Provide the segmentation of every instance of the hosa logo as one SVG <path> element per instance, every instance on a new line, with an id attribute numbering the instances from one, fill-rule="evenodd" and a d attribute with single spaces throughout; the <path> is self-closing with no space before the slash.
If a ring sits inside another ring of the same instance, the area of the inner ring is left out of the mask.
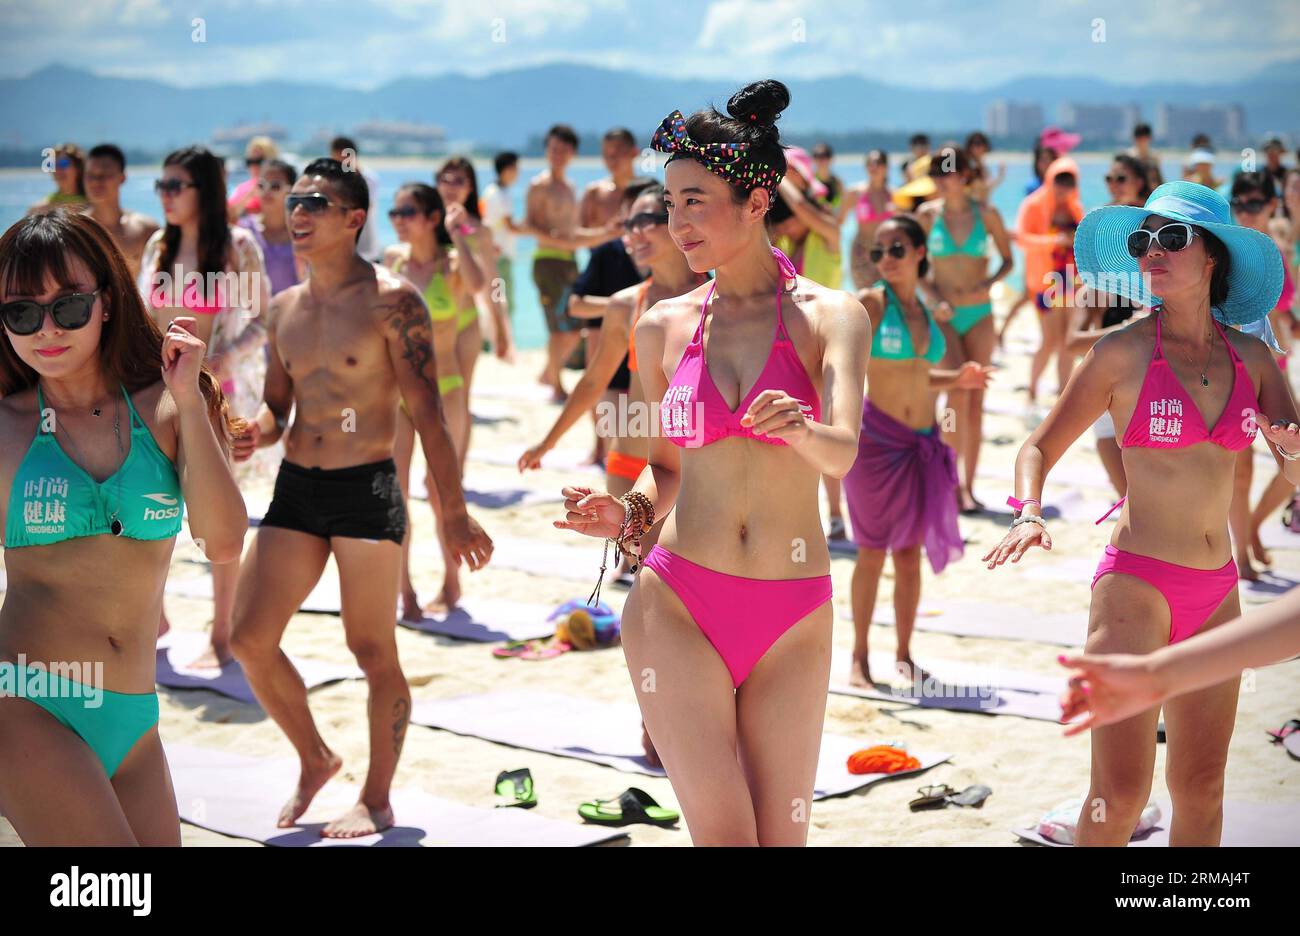
<path id="1" fill-rule="evenodd" d="M 181 516 L 181 508 L 176 497 L 163 493 L 141 495 L 146 498 L 164 506 L 170 509 L 156 509 L 145 507 L 143 520 L 158 520 L 173 519 Z"/>
<path id="2" fill-rule="evenodd" d="M 134 916 L 148 916 L 151 911 L 151 873 L 81 873 L 78 866 L 73 865 L 69 874 L 59 873 L 51 877 L 50 903 L 52 907 L 76 908 L 81 907 L 130 907 Z"/>

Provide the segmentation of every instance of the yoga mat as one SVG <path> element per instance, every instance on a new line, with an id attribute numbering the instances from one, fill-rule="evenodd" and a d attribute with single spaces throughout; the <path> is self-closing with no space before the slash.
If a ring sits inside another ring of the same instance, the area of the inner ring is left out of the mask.
<path id="1" fill-rule="evenodd" d="M 341 613 L 340 587 L 336 568 L 331 560 L 327 564 L 320 581 L 299 607 L 301 612 L 331 614 L 337 615 Z M 172 596 L 198 600 L 213 600 L 211 575 L 204 575 L 199 577 L 179 579 L 168 578 L 165 588 L 165 593 Z"/>
<path id="2" fill-rule="evenodd" d="M 473 422 L 491 423 L 502 422 L 518 422 L 518 417 L 513 409 L 495 402 L 471 401 L 471 416 Z"/>
<path id="3" fill-rule="evenodd" d="M 399 619 L 398 623 L 410 629 L 472 641 L 491 642 L 510 640 L 522 641 L 547 637 L 555 632 L 555 623 L 545 620 L 553 609 L 547 606 L 488 599 L 466 599 L 449 613 L 437 614 L 426 613 L 421 621 L 416 622 Z"/>
<path id="4" fill-rule="evenodd" d="M 282 830 L 274 825 L 279 811 L 296 786 L 300 769 L 296 758 L 261 759 L 227 751 L 168 742 L 166 752 L 182 821 L 226 835 L 279 846 L 390 846 L 572 846 L 589 845 L 624 837 L 626 833 L 601 827 L 546 818 L 518 808 L 486 808 L 470 806 L 435 797 L 417 788 L 394 788 L 390 797 L 397 825 L 385 832 L 355 839 L 329 840 L 320 838 L 320 829 L 357 802 L 359 788 L 336 780 L 324 786 L 296 828 Z"/>
<path id="5" fill-rule="evenodd" d="M 517 401 L 551 402 L 553 390 L 550 386 L 532 383 L 510 383 L 499 385 L 476 385 L 471 394 L 471 404 L 481 399 L 501 399 Z"/>
<path id="6" fill-rule="evenodd" d="M 511 691 L 460 696 L 446 699 L 417 701 L 412 707 L 412 723 L 529 750 L 588 761 L 632 773 L 665 777 L 664 770 L 648 766 L 641 749 L 641 715 L 636 704 L 606 702 L 574 696 L 532 691 Z M 814 800 L 845 794 L 890 777 L 919 773 L 949 759 L 949 753 L 911 752 L 923 765 L 917 770 L 892 775 L 878 774 L 852 775 L 845 767 L 849 754 L 878 742 L 824 734 L 815 784 Z"/>
<path id="7" fill-rule="evenodd" d="M 1225 847 L 1292 847 L 1300 845 L 1300 803 L 1254 803 L 1225 801 L 1221 845 Z M 1163 818 L 1157 825 L 1142 836 L 1129 842 L 1129 846 L 1150 847 L 1168 847 L 1171 806 L 1169 800 L 1159 800 Z M 1038 834 L 1035 827 L 1011 830 L 1019 838 L 1052 847 L 1073 847 L 1058 844 Z"/>
<path id="8" fill-rule="evenodd" d="M 942 685 L 927 680 L 921 684 L 919 696 L 913 687 L 894 672 L 894 654 L 885 652 L 869 654 L 873 678 L 897 685 L 904 694 L 850 686 L 846 678 L 850 669 L 851 653 L 836 651 L 833 655 L 830 691 L 839 694 L 929 708 L 980 713 L 988 715 L 1009 715 L 1058 723 L 1060 718 L 1059 695 L 1066 689 L 1066 680 L 994 667 L 975 666 L 954 661 L 923 657 L 917 663 Z"/>
<path id="9" fill-rule="evenodd" d="M 603 466 L 584 464 L 590 453 L 572 449 L 563 448 L 553 450 L 545 455 L 542 460 L 543 469 L 569 472 L 574 471 L 604 476 Z M 518 460 L 526 448 L 522 445 L 517 448 L 492 448 L 478 449 L 471 447 L 468 456 L 468 460 L 480 463 L 513 468 L 517 469 Z M 590 481 L 583 480 L 583 484 L 590 486 Z"/>
<path id="10" fill-rule="evenodd" d="M 589 590 L 593 587 L 600 569 L 603 540 L 572 533 L 568 533 L 572 543 L 556 542 L 552 540 L 515 539 L 506 537 L 494 539 L 494 549 L 488 567 L 510 569 L 548 578 L 556 578 L 585 584 Z M 607 576 L 612 576 L 618 564 L 611 549 L 608 561 Z"/>
<path id="11" fill-rule="evenodd" d="M 471 486 L 464 486 L 464 495 L 468 506 L 489 509 L 499 509 L 511 507 L 564 502 L 559 485 L 552 484 L 545 487 L 527 487 L 521 478 L 519 482 L 507 483 L 478 480 Z M 429 497 L 423 473 L 412 472 L 410 483 L 410 498 L 427 501 Z"/>
<path id="12" fill-rule="evenodd" d="M 1259 580 L 1252 582 L 1243 580 L 1239 582 L 1239 593 L 1242 600 L 1255 604 L 1267 603 L 1279 597 L 1300 584 L 1300 580 L 1294 572 L 1283 572 L 1261 569 L 1259 573 Z"/>
<path id="13" fill-rule="evenodd" d="M 245 677 L 238 661 L 232 661 L 219 669 L 190 669 L 184 665 L 195 658 L 207 647 L 207 634 L 195 632 L 170 632 L 160 639 L 157 650 L 156 683 L 160 686 L 172 689 L 207 689 L 248 704 L 258 704 L 255 696 Z M 308 690 L 342 680 L 364 678 L 363 672 L 355 666 L 337 664 L 309 658 L 290 656 L 290 661 L 298 671 Z"/>
<path id="14" fill-rule="evenodd" d="M 1300 761 L 1300 732 L 1295 732 L 1283 739 L 1282 744 L 1285 749 L 1292 758 Z"/>
<path id="15" fill-rule="evenodd" d="M 1300 548 L 1300 534 L 1294 533 L 1283 527 L 1276 518 L 1271 518 L 1262 525 L 1260 532 L 1260 539 L 1266 549 L 1296 550 Z"/>
<path id="16" fill-rule="evenodd" d="M 951 601 L 936 599 L 925 601 L 919 608 L 915 626 L 920 631 L 950 634 L 956 636 L 1028 641 L 1074 647 L 1081 647 L 1086 638 L 1088 612 L 1037 613 L 1016 606 L 979 602 Z M 894 609 L 891 604 L 877 603 L 872 623 L 895 627 Z M 851 608 L 841 607 L 839 613 L 841 619 L 852 620 Z"/>

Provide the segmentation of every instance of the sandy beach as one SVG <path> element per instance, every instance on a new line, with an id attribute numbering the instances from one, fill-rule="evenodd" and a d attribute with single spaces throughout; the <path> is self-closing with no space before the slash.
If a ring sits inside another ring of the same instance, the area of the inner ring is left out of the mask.
<path id="1" fill-rule="evenodd" d="M 1049 807 L 1088 790 L 1089 738 L 1064 739 L 1060 725 L 1032 719 L 937 710 L 831 694 L 825 731 L 860 739 L 863 747 L 879 743 L 951 752 L 951 760 L 921 775 L 893 780 L 813 804 L 810 845 L 1015 845 L 1012 827 L 1031 826 Z M 924 564 L 923 602 L 956 599 L 1003 602 L 1016 617 L 1068 613 L 1077 618 L 1076 646 L 1085 638 L 1091 573 L 1114 526 L 1092 522 L 1113 500 L 1088 433 L 1078 441 L 1048 482 L 1044 503 L 1076 503 L 1080 510 L 1052 524 L 1055 547 L 1050 556 L 1036 550 L 1018 566 L 989 571 L 977 560 L 1005 531 L 1003 517 L 961 519 L 967 555 L 936 578 Z M 638 785 L 664 804 L 676 805 L 668 780 L 624 773 L 575 759 L 542 754 L 412 725 L 394 784 L 469 805 L 491 808 L 496 772 L 528 766 L 536 780 L 540 815 L 577 824 L 579 803 Z M 511 689 L 535 689 L 624 704 L 636 701 L 620 649 L 571 653 L 538 662 L 495 659 L 490 644 L 460 641 L 397 628 L 398 649 L 415 701 Z M 601 484 L 591 472 L 543 470 L 521 479 L 514 468 L 476 460 L 476 453 L 519 452 L 542 436 L 558 408 L 509 391 L 532 389 L 543 357 L 536 351 L 523 353 L 513 368 L 484 356 L 477 370 L 472 408 L 477 414 L 466 487 L 505 485 L 555 492 L 565 483 Z M 1300 714 L 1295 688 L 1300 678 L 1300 660 L 1259 670 L 1244 682 L 1227 771 L 1227 799 L 1300 807 L 1300 765 L 1263 733 Z M 528 540 L 538 552 L 553 544 L 581 547 L 590 560 L 571 582 L 496 567 L 462 577 L 467 595 L 553 606 L 570 599 L 586 600 L 600 562 L 601 543 L 552 529 L 558 505 L 533 503 L 497 509 L 470 507 L 494 539 Z M 262 709 L 206 691 L 160 691 L 163 739 L 264 757 L 292 757 L 292 748 Z M 1027 432 L 1022 392 L 1038 328 L 1031 310 L 1020 312 L 988 398 L 979 496 L 992 508 L 1012 492 L 1012 464 Z M 912 641 L 917 661 L 937 658 L 1056 677 L 1061 647 L 1028 641 L 954 636 L 922 630 Z M 340 781 L 361 784 L 367 763 L 366 685 L 350 679 L 313 690 L 309 701 L 322 734 L 344 760 Z M 337 615 L 299 613 L 288 628 L 283 646 L 292 654 L 343 664 L 352 663 Z M 920 786 L 939 782 L 959 789 L 980 782 L 994 791 L 982 808 L 911 813 L 906 805 Z M 413 502 L 415 577 L 424 600 L 434 597 L 440 569 L 428 505 Z M 847 614 L 852 558 L 834 558 L 835 650 L 846 653 L 852 645 L 852 623 Z M 178 632 L 201 632 L 211 615 L 211 602 L 167 596 L 167 611 Z M 635 824 L 622 845 L 689 845 L 685 824 L 674 830 Z M 185 824 L 182 829 L 184 845 L 256 845 Z M 174 579 L 202 576 L 193 548 L 182 541 L 171 564 Z M 1300 579 L 1300 535 L 1290 548 L 1273 549 L 1273 569 Z M 592 429 L 587 421 L 569 434 L 564 451 L 579 457 L 591 447 Z M 893 628 L 877 624 L 871 632 L 874 650 L 893 651 Z M 1152 798 L 1166 797 L 1163 744 L 1159 748 Z M 1270 464 L 1256 458 L 1256 494 L 1274 474 Z M 887 568 L 877 613 L 890 607 L 892 582 Z M 618 609 L 627 592 L 606 586 L 601 596 Z M 0 844 L 20 844 L 11 827 L 0 819 Z M 265 477 L 246 492 L 251 500 L 270 496 Z M 1262 599 L 1242 592 L 1247 610 Z M 291 791 L 274 790 L 277 805 Z M 1052 390 L 1054 370 L 1043 381 Z"/>

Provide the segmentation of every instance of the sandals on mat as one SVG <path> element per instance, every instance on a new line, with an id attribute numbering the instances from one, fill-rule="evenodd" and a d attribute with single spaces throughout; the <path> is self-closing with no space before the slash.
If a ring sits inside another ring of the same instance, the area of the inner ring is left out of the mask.
<path id="1" fill-rule="evenodd" d="M 615 799 L 593 800 L 582 804 L 578 809 L 579 815 L 586 821 L 603 825 L 620 826 L 637 823 L 651 824 L 661 827 L 670 827 L 677 823 L 680 817 L 677 811 L 661 806 L 644 791 L 638 788 L 629 788 Z"/>
<path id="2" fill-rule="evenodd" d="M 910 801 L 909 806 L 912 811 L 917 811 L 929 809 L 945 808 L 949 803 L 964 807 L 981 808 L 984 801 L 993 791 L 985 785 L 972 785 L 959 792 L 946 784 L 923 787 L 918 789 L 919 797 Z"/>

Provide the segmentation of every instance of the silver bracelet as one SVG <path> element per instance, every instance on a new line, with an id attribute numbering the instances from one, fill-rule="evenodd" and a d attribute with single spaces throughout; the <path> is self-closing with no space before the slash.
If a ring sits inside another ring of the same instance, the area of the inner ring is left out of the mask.
<path id="1" fill-rule="evenodd" d="M 1045 531 L 1046 527 L 1046 523 L 1045 519 L 1037 515 L 1026 515 L 1013 519 L 1011 524 L 1011 528 L 1027 522 L 1031 522 L 1039 524 Z"/>

